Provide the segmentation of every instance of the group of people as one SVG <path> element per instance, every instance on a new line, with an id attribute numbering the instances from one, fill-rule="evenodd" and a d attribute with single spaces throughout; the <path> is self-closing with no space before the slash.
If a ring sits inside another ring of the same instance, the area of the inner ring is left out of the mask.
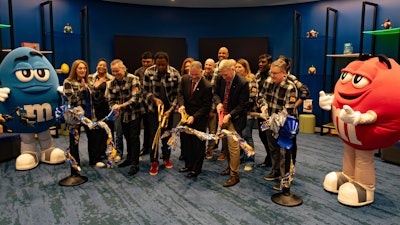
<path id="1" fill-rule="evenodd" d="M 89 74 L 87 64 L 82 60 L 76 60 L 72 65 L 71 71 L 64 83 L 64 93 L 70 105 L 83 107 L 87 117 L 99 120 L 107 116 L 111 109 L 116 113 L 116 120 L 107 122 L 113 134 L 118 154 L 115 161 L 120 161 L 123 156 L 123 137 L 125 137 L 127 150 L 126 159 L 117 165 L 120 167 L 131 166 L 128 175 L 132 176 L 138 172 L 140 157 L 149 153 L 151 162 L 150 175 L 158 175 L 160 157 L 165 168 L 173 168 L 167 138 L 160 139 L 162 144 L 159 152 L 156 133 L 173 129 L 173 116 L 175 111 L 187 116 L 184 125 L 198 131 L 216 134 L 219 129 L 225 129 L 229 132 L 237 133 L 254 148 L 252 133 L 255 121 L 262 122 L 267 118 L 255 115 L 278 113 L 285 109 L 289 115 L 297 116 L 297 107 L 309 94 L 307 87 L 290 74 L 290 61 L 283 56 L 272 62 L 272 57 L 267 54 L 259 55 L 259 70 L 255 75 L 251 73 L 248 61 L 244 59 L 229 59 L 229 50 L 225 47 L 221 47 L 218 52 L 218 62 L 210 58 L 204 62 L 204 69 L 201 62 L 190 58 L 185 59 L 180 72 L 169 64 L 169 55 L 165 52 L 145 52 L 142 56 L 142 66 L 131 75 L 122 61 L 117 58 L 110 63 L 112 75 L 108 74 L 107 63 L 104 59 L 99 60 L 95 74 Z M 197 177 L 201 172 L 204 159 L 213 158 L 213 153 L 218 150 L 219 143 L 213 140 L 206 142 L 191 134 L 180 133 L 181 151 L 180 159 L 184 160 L 185 164 L 178 172 L 187 173 L 188 178 Z M 255 161 L 246 157 L 237 140 L 229 137 L 224 137 L 221 144 L 222 148 L 218 160 L 227 160 L 228 166 L 220 174 L 230 176 L 222 186 L 226 187 L 233 186 L 239 182 L 239 167 L 242 161 Z M 263 178 L 269 180 L 280 180 L 286 172 L 282 160 L 281 149 L 272 131 L 259 129 L 259 135 L 267 153 L 266 157 L 260 167 L 272 167 L 271 172 Z M 102 159 L 107 144 L 100 140 L 103 136 L 99 131 L 93 131 L 83 124 L 88 138 L 89 165 L 104 166 Z M 79 162 L 78 144 L 74 142 L 74 137 L 70 134 L 71 152 L 77 153 Z M 141 125 L 143 125 L 143 148 L 140 149 L 140 135 Z M 245 170 L 251 170 L 254 165 L 246 164 Z M 292 149 L 293 158 L 295 158 L 296 144 Z"/>

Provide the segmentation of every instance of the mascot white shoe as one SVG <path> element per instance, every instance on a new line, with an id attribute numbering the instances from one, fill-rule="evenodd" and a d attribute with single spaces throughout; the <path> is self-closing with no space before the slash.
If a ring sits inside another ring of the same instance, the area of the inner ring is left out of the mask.
<path id="1" fill-rule="evenodd" d="M 64 162 L 65 160 L 65 152 L 62 150 L 58 148 L 53 147 L 42 151 L 41 154 L 41 162 L 43 162 L 49 164 L 59 164 Z"/>
<path id="2" fill-rule="evenodd" d="M 16 170 L 29 170 L 35 168 L 38 164 L 39 163 L 37 153 L 35 152 L 26 152 L 17 157 L 16 162 Z"/>
<path id="3" fill-rule="evenodd" d="M 326 191 L 334 193 L 338 193 L 340 186 L 350 181 L 350 178 L 349 178 L 341 172 L 329 172 L 325 177 L 324 181 L 323 186 Z"/>
<path id="4" fill-rule="evenodd" d="M 34 168 L 38 165 L 39 161 L 38 159 L 38 155 L 36 151 L 36 144 L 37 140 L 35 139 L 34 134 L 28 134 L 24 133 L 20 134 L 21 138 L 21 155 L 17 157 L 16 162 L 16 170 L 29 170 Z M 40 145 L 41 151 L 40 161 L 49 164 L 59 164 L 65 162 L 65 152 L 58 148 L 54 147 L 54 143 L 49 130 L 45 130 L 45 131 L 38 133 L 38 140 Z"/>
<path id="5" fill-rule="evenodd" d="M 338 193 L 338 201 L 344 205 L 353 206 L 362 206 L 373 203 L 374 199 L 375 183 L 374 150 L 390 146 L 394 144 L 400 140 L 400 117 L 398 113 L 400 109 L 400 90 L 399 86 L 400 80 L 400 66 L 394 59 L 381 55 L 377 57 L 363 56 L 358 60 L 352 62 L 341 70 L 341 75 L 335 86 L 334 95 L 328 95 L 321 91 L 319 98 L 319 106 L 325 110 L 332 110 L 332 120 L 339 135 L 344 144 L 344 152 L 342 168 L 342 172 L 331 172 L 326 175 L 323 185 L 324 189 L 330 192 Z"/>
<path id="6" fill-rule="evenodd" d="M 374 200 L 374 192 L 375 188 L 368 188 L 356 182 L 348 182 L 340 186 L 338 194 L 338 201 L 343 204 L 345 205 L 354 206 L 363 206 L 369 204 L 371 204 Z"/>

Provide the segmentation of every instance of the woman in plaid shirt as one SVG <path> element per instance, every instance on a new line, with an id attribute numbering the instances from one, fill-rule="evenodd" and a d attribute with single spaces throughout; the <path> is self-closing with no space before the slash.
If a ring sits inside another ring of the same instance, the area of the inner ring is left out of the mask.
<path id="1" fill-rule="evenodd" d="M 257 110 L 256 102 L 258 93 L 258 84 L 255 75 L 251 72 L 249 62 L 245 59 L 241 58 L 236 62 L 235 69 L 238 74 L 242 76 L 248 81 L 249 85 L 249 100 L 247 110 L 248 113 L 252 112 L 256 112 Z M 254 117 L 252 118 L 248 115 L 246 123 L 246 127 L 242 130 L 242 138 L 245 139 L 248 144 L 254 148 L 254 143 L 252 133 L 255 121 Z M 246 164 L 244 168 L 245 172 L 246 171 L 252 170 L 253 166 L 250 163 L 254 164 L 254 156 L 248 157 L 241 150 L 241 161 L 244 161 Z"/>
<path id="2" fill-rule="evenodd" d="M 86 62 L 82 60 L 75 60 L 72 65 L 70 73 L 68 77 L 64 81 L 63 86 L 64 94 L 67 98 L 68 104 L 74 107 L 82 107 L 83 110 L 86 117 L 91 118 L 91 112 L 90 95 L 88 73 L 88 67 Z M 92 145 L 94 134 L 86 125 L 82 124 L 85 130 L 87 136 L 88 142 L 89 165 L 96 165 L 100 167 L 105 164 L 101 162 L 100 156 L 96 154 L 96 146 Z M 78 164 L 80 164 L 79 149 L 79 145 L 75 141 L 75 135 L 70 133 L 69 135 L 70 147 L 70 152 L 72 156 L 74 156 Z M 80 133 L 80 125 L 74 128 L 76 132 Z M 72 175 L 77 175 L 75 170 L 71 168 Z"/>

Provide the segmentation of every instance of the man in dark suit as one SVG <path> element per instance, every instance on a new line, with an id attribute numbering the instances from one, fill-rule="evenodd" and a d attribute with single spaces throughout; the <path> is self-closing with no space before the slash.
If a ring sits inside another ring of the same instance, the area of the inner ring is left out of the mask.
<path id="1" fill-rule="evenodd" d="M 240 135 L 246 125 L 247 111 L 246 111 L 249 98 L 249 86 L 247 80 L 236 73 L 235 70 L 236 61 L 232 59 L 225 59 L 220 62 L 219 67 L 220 76 L 216 79 L 214 97 L 216 101 L 218 115 L 222 114 L 220 124 L 222 124 L 221 128 L 226 129 L 232 132 L 236 132 Z M 230 175 L 230 178 L 222 185 L 225 187 L 233 186 L 239 182 L 240 148 L 239 143 L 232 138 L 227 138 L 229 154 L 228 155 L 228 168 L 221 172 L 221 175 Z"/>
<path id="2" fill-rule="evenodd" d="M 206 131 L 207 122 L 207 118 L 211 108 L 212 102 L 212 87 L 210 82 L 206 78 L 202 76 L 202 65 L 200 61 L 195 61 L 190 64 L 189 75 L 185 75 L 182 77 L 180 86 L 178 90 L 178 104 L 180 105 L 179 112 L 186 112 L 189 116 L 186 122 L 186 125 L 196 130 L 204 132 Z M 185 167 L 181 168 L 178 172 L 186 172 L 190 171 L 187 177 L 197 177 L 201 171 L 203 162 L 205 155 L 205 141 L 203 141 L 194 135 L 185 133 L 181 133 L 181 150 L 185 163 Z"/>

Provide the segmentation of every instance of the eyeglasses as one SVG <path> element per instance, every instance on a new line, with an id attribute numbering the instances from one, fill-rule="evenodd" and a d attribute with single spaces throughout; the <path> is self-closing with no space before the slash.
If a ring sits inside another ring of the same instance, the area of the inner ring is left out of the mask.
<path id="1" fill-rule="evenodd" d="M 283 71 L 277 72 L 273 72 L 269 71 L 269 75 L 273 75 L 276 76 L 277 75 L 282 74 L 285 72 Z"/>

